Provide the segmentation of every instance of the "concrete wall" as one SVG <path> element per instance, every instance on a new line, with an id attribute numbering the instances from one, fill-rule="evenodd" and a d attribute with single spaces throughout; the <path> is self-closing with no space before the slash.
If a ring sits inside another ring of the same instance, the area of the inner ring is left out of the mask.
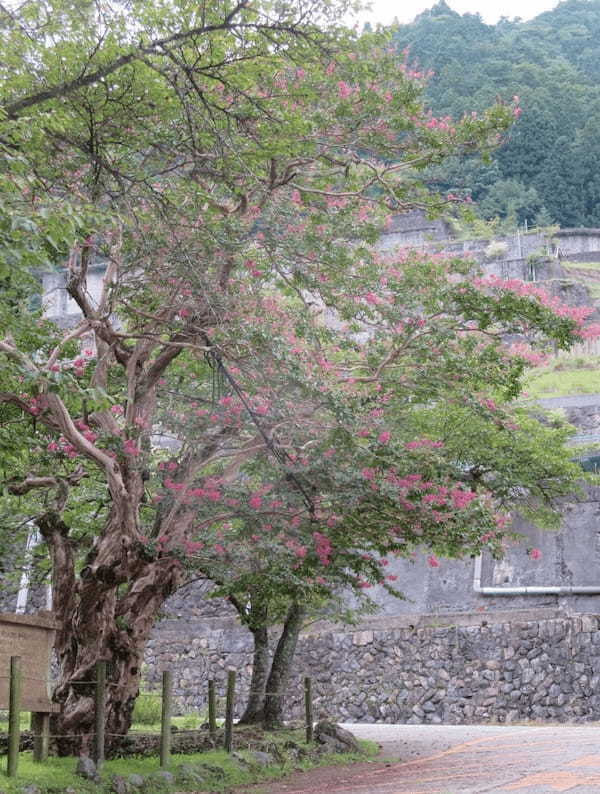
<path id="1" fill-rule="evenodd" d="M 600 229 L 585 228 L 581 229 L 564 229 L 557 232 L 552 236 L 559 251 L 560 255 L 576 255 L 594 252 L 600 252 Z"/>
<path id="2" fill-rule="evenodd" d="M 63 327 L 75 324 L 80 317 L 80 310 L 76 303 L 68 294 L 66 290 L 66 271 L 45 272 L 42 277 L 42 301 L 46 317 Z M 88 273 L 87 292 L 94 305 L 98 304 L 102 291 L 104 272 L 104 266 L 96 266 Z"/>

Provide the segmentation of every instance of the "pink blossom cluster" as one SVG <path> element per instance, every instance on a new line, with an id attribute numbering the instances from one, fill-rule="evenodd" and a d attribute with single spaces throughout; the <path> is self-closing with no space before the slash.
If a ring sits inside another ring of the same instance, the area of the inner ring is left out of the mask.
<path id="1" fill-rule="evenodd" d="M 93 431 L 83 420 L 76 420 L 75 425 L 82 434 L 89 442 L 93 443 L 98 439 L 98 434 Z"/>
<path id="2" fill-rule="evenodd" d="M 25 394 L 20 394 L 22 399 L 27 402 L 29 412 L 32 416 L 36 416 L 40 415 L 46 406 L 46 400 L 44 395 L 30 397 L 29 395 Z"/>
<path id="3" fill-rule="evenodd" d="M 521 358 L 533 366 L 540 366 L 547 362 L 548 356 L 538 351 L 536 351 L 529 345 L 523 342 L 512 344 L 508 349 L 509 356 Z"/>
<path id="4" fill-rule="evenodd" d="M 77 457 L 78 453 L 76 448 L 62 436 L 58 439 L 58 442 L 53 440 L 48 443 L 47 450 L 51 452 L 59 452 L 66 455 L 70 459 Z"/>
<path id="5" fill-rule="evenodd" d="M 131 439 L 127 439 L 123 441 L 123 450 L 126 455 L 134 457 L 140 454 L 140 450 L 135 440 Z"/>
<path id="6" fill-rule="evenodd" d="M 315 552 L 320 561 L 323 566 L 328 566 L 330 563 L 330 557 L 332 548 L 330 540 L 326 536 L 319 532 L 314 532 L 312 536 L 315 544 Z"/>
<path id="7" fill-rule="evenodd" d="M 477 288 L 491 288 L 509 291 L 519 296 L 536 298 L 542 305 L 549 309 L 557 316 L 572 319 L 577 325 L 581 325 L 593 310 L 593 307 L 586 307 L 570 306 L 564 303 L 558 298 L 549 294 L 545 289 L 532 282 L 527 282 L 517 279 L 503 279 L 493 275 L 474 278 L 472 282 Z"/>
<path id="8" fill-rule="evenodd" d="M 301 544 L 295 539 L 289 539 L 285 544 L 288 549 L 295 554 L 296 557 L 303 559 L 306 555 L 307 551 L 306 547 Z"/>
<path id="9" fill-rule="evenodd" d="M 405 444 L 405 449 L 412 450 L 424 448 L 434 449 L 444 447 L 443 442 L 439 441 L 435 441 L 426 438 L 422 438 L 409 442 Z"/>

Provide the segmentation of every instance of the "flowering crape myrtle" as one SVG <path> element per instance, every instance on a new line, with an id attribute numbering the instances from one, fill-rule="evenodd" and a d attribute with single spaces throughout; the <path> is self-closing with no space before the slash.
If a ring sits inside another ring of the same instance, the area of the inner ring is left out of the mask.
<path id="1" fill-rule="evenodd" d="M 521 431 L 497 402 L 517 394 L 526 356 L 502 347 L 502 334 L 518 335 L 522 345 L 567 347 L 584 333 L 580 314 L 513 285 L 477 281 L 468 263 L 406 252 L 379 253 L 376 242 L 395 212 L 447 202 L 426 195 L 419 181 L 420 170 L 450 154 L 494 149 L 517 109 L 500 103 L 481 116 L 437 120 L 420 105 L 423 76 L 397 60 L 384 34 L 359 36 L 339 26 L 346 5 L 334 2 L 185 3 L 138 2 L 95 7 L 54 0 L 12 12 L 3 21 L 3 103 L 0 107 L 0 274 L 4 288 L 0 309 L 1 442 L 9 465 L 3 511 L 19 526 L 31 518 L 41 531 L 51 564 L 60 676 L 53 698 L 63 707 L 55 722 L 64 752 L 89 748 L 92 729 L 91 695 L 84 686 L 98 658 L 111 661 L 106 730 L 113 738 L 128 731 L 148 635 L 165 599 L 197 571 L 217 581 L 234 600 L 258 582 L 290 600 L 326 597 L 341 584 L 363 590 L 373 583 L 395 584 L 385 572 L 386 554 L 407 554 L 419 544 L 448 555 L 500 548 L 509 484 L 501 493 L 492 467 L 482 474 L 435 429 L 445 408 L 461 409 L 506 440 Z M 64 331 L 44 318 L 30 295 L 48 269 L 62 277 L 79 318 Z M 559 492 L 572 472 L 557 454 L 545 468 L 546 492 Z M 103 272 L 101 295 L 93 293 L 91 277 Z M 548 448 L 562 440 L 547 430 Z M 532 497 L 544 495 L 530 476 Z"/>

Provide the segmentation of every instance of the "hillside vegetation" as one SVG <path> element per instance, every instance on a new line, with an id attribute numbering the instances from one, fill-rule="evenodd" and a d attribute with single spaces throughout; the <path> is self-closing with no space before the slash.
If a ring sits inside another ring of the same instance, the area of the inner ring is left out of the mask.
<path id="1" fill-rule="evenodd" d="M 505 143 L 489 165 L 475 159 L 465 161 L 449 160 L 427 172 L 430 183 L 438 189 L 472 196 L 484 218 L 502 217 L 544 225 L 554 221 L 563 227 L 600 226 L 600 73 L 600 0 L 569 0 L 527 22 L 503 18 L 495 25 L 486 25 L 478 14 L 459 15 L 442 0 L 410 24 L 399 26 L 394 37 L 399 52 L 409 47 L 409 62 L 418 62 L 420 69 L 433 71 L 427 90 L 427 99 L 435 114 L 458 116 L 483 109 L 499 97 L 509 102 L 515 94 L 521 98 L 522 112 Z"/>

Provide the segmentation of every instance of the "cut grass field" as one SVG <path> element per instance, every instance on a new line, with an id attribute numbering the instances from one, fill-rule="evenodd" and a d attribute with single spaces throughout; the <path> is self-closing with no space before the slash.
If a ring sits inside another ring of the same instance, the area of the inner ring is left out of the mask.
<path id="1" fill-rule="evenodd" d="M 363 754 L 343 754 L 327 755 L 299 760 L 291 760 L 265 767 L 244 768 L 222 749 L 199 753 L 173 755 L 169 769 L 174 775 L 179 764 L 204 764 L 220 769 L 220 773 L 207 776 L 206 783 L 200 790 L 197 783 L 178 782 L 171 790 L 159 781 L 145 784 L 144 794 L 165 794 L 170 791 L 185 792 L 229 792 L 231 787 L 280 779 L 297 770 L 307 770 L 315 767 L 362 762 L 377 755 L 378 747 L 374 742 L 360 741 Z M 135 773 L 145 777 L 160 770 L 158 758 L 132 758 L 107 760 L 102 767 L 102 782 L 99 786 L 86 781 L 74 774 L 77 760 L 73 758 L 50 758 L 42 764 L 33 762 L 31 752 L 22 752 L 19 758 L 18 776 L 14 778 L 6 777 L 6 757 L 0 759 L 0 791 L 4 794 L 19 794 L 27 785 L 36 784 L 44 794 L 64 794 L 70 789 L 73 794 L 90 794 L 109 791 L 113 775 L 128 776 Z M 304 731 L 280 731 L 264 735 L 264 739 L 281 748 L 289 740 L 304 746 Z M 240 750 L 240 755 L 250 758 L 248 751 Z"/>
<path id="2" fill-rule="evenodd" d="M 553 359 L 548 365 L 532 369 L 527 376 L 524 387 L 525 397 L 536 399 L 594 393 L 600 393 L 600 356 L 565 356 Z"/>

